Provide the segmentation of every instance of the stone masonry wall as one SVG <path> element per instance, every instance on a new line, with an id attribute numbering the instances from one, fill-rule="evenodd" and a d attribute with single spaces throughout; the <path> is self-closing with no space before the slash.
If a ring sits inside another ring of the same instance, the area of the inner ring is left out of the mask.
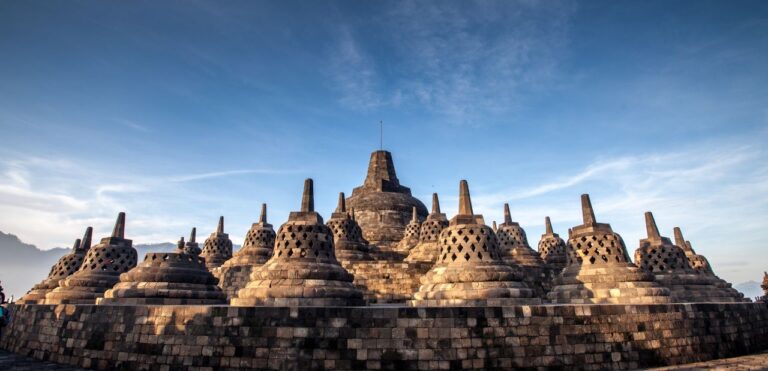
<path id="1" fill-rule="evenodd" d="M 465 308 L 354 307 L 332 308 L 242 308 L 223 306 L 156 306 L 28 305 L 16 306 L 12 324 L 3 331 L 0 347 L 13 352 L 55 362 L 104 369 L 197 369 L 201 370 L 250 368 L 267 369 L 508 369 L 512 367 L 551 367 L 589 369 L 630 368 L 691 362 L 747 354 L 768 348 L 768 308 L 763 304 L 737 303 L 730 304 L 630 305 L 565 305 Z"/>
<path id="2" fill-rule="evenodd" d="M 341 261 L 342 266 L 354 275 L 354 284 L 364 291 L 364 297 L 368 303 L 403 303 L 413 297 L 413 293 L 417 291 L 420 285 L 420 279 L 431 267 L 433 263 L 417 263 L 376 261 L 370 262 L 353 262 Z"/>

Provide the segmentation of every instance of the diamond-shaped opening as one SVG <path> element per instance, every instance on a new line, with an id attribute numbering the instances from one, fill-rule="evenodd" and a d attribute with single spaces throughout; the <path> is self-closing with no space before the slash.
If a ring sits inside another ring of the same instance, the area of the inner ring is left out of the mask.
<path id="1" fill-rule="evenodd" d="M 591 264 L 595 264 L 594 263 L 596 260 L 594 256 L 591 256 L 589 260 Z"/>

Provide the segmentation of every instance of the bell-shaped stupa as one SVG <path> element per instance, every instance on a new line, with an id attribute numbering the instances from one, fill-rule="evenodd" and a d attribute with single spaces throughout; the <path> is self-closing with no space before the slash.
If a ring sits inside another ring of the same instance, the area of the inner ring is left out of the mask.
<path id="1" fill-rule="evenodd" d="M 366 240 L 363 238 L 361 229 L 352 213 L 347 211 L 345 198 L 343 191 L 339 195 L 337 208 L 326 223 L 333 234 L 336 258 L 340 261 L 346 262 L 355 261 L 369 261 L 374 260 L 370 254 L 370 248 Z"/>
<path id="2" fill-rule="evenodd" d="M 554 233 L 549 215 L 548 215 L 545 219 L 545 232 L 542 236 L 538 244 L 538 252 L 543 261 L 556 269 L 563 269 L 567 265 L 566 248 L 565 241 L 556 233 Z"/>
<path id="3" fill-rule="evenodd" d="M 640 240 L 639 248 L 635 252 L 635 263 L 642 269 L 652 273 L 660 284 L 670 289 L 671 299 L 675 302 L 730 302 L 741 301 L 741 298 L 735 298 L 727 292 L 715 286 L 711 277 L 695 271 L 690 265 L 683 249 L 673 244 L 669 238 L 660 235 L 656 222 L 651 212 L 645 212 L 645 220 L 647 237 Z"/>
<path id="4" fill-rule="evenodd" d="M 267 205 L 262 203 L 261 212 L 258 223 L 253 223 L 246 235 L 243 246 L 227 261 L 218 269 L 218 277 L 220 281 L 220 286 L 227 294 L 229 298 L 235 297 L 240 289 L 244 288 L 250 280 L 250 276 L 254 268 L 264 264 L 271 257 L 274 246 L 276 235 L 272 225 L 267 222 Z"/>
<path id="5" fill-rule="evenodd" d="M 432 198 L 432 211 L 421 225 L 419 236 L 419 241 L 417 245 L 411 249 L 405 261 L 410 262 L 426 262 L 433 263 L 438 259 L 439 251 L 438 243 L 441 231 L 450 225 L 445 213 L 441 213 L 439 199 L 437 193 L 433 193 Z"/>
<path id="6" fill-rule="evenodd" d="M 186 245 L 182 236 L 177 245 L 177 250 L 172 253 L 150 253 L 146 254 L 144 261 L 129 271 L 120 275 L 120 281 L 110 289 L 105 292 L 103 297 L 97 299 L 97 304 L 150 305 L 193 305 L 226 304 L 226 295 L 217 285 L 218 281 L 206 267 L 204 259 L 196 255 L 185 253 Z"/>
<path id="7" fill-rule="evenodd" d="M 82 239 L 77 239 L 74 244 L 71 252 L 61 257 L 58 261 L 52 268 L 47 278 L 40 283 L 36 285 L 24 296 L 16 303 L 22 304 L 42 304 L 45 299 L 45 295 L 59 286 L 59 281 L 68 277 L 80 269 L 86 255 L 91 246 L 92 234 L 92 227 L 88 227 Z"/>
<path id="8" fill-rule="evenodd" d="M 45 304 L 94 304 L 98 298 L 119 281 L 120 275 L 135 267 L 137 262 L 137 253 L 129 239 L 125 239 L 125 213 L 120 212 L 111 236 L 104 238 L 96 245 L 89 249 L 79 270 L 65 279 L 59 282 L 59 287 L 46 294 Z"/>
<path id="9" fill-rule="evenodd" d="M 592 303 L 637 304 L 670 303 L 669 290 L 656 282 L 652 274 L 640 269 L 631 262 L 621 236 L 614 232 L 609 224 L 596 222 L 595 215 L 588 194 L 581 195 L 583 225 L 573 226 L 566 249 L 568 265 L 554 281 L 552 290 L 547 297 L 555 303 L 588 304 Z"/>
<path id="10" fill-rule="evenodd" d="M 190 234 L 189 240 L 185 244 L 183 250 L 184 253 L 195 256 L 199 256 L 202 251 L 199 246 L 199 245 L 196 241 L 196 228 L 193 227 Z"/>
<path id="11" fill-rule="evenodd" d="M 463 179 L 460 183 L 458 214 L 450 220 L 450 225 L 441 232 L 439 238 L 439 255 L 436 263 L 422 279 L 422 285 L 409 303 L 413 306 L 476 306 L 499 305 L 539 304 L 541 299 L 534 297 L 534 291 L 523 282 L 521 271 L 503 262 L 495 233 L 485 224 L 482 215 L 474 215 L 467 182 Z"/>
<path id="12" fill-rule="evenodd" d="M 496 232 L 503 260 L 510 263 L 522 266 L 543 267 L 544 262 L 539 254 L 530 247 L 524 229 L 516 222 L 512 221 L 509 205 L 505 202 L 504 207 L 504 222 L 498 226 Z"/>
<path id="13" fill-rule="evenodd" d="M 205 263 L 209 270 L 213 270 L 219 267 L 233 256 L 233 245 L 227 233 L 224 233 L 224 217 L 220 216 L 217 228 L 204 242 L 204 246 L 200 255 L 205 259 Z"/>
<path id="14" fill-rule="evenodd" d="M 729 296 L 734 298 L 738 301 L 742 301 L 744 299 L 744 295 L 740 292 L 732 287 L 731 283 L 729 283 L 716 275 L 707 259 L 702 255 L 697 254 L 693 249 L 691 243 L 683 238 L 682 230 L 678 227 L 674 227 L 674 231 L 675 245 L 683 249 L 690 265 L 695 271 L 710 278 L 716 286 L 725 291 Z"/>
<path id="15" fill-rule="evenodd" d="M 418 244 L 419 240 L 421 225 L 416 207 L 413 207 L 412 212 L 411 220 L 405 229 L 403 237 L 397 246 L 396 250 L 407 254 L 413 248 Z"/>
<path id="16" fill-rule="evenodd" d="M 336 259 L 332 232 L 323 222 L 322 217 L 314 210 L 313 183 L 311 179 L 306 179 L 304 186 L 301 208 L 300 212 L 291 212 L 288 221 L 279 228 L 272 257 L 263 265 L 254 269 L 249 284 L 238 292 L 238 297 L 231 300 L 231 305 L 240 306 L 272 305 L 277 306 L 339 306 L 364 305 L 362 292 L 353 285 L 353 276 L 342 267 Z"/>
<path id="17" fill-rule="evenodd" d="M 370 159 L 366 178 L 362 186 L 353 189 L 351 196 L 347 200 L 347 206 L 356 210 L 357 214 L 356 219 L 362 229 L 364 238 L 372 245 L 377 247 L 383 252 L 394 250 L 397 244 L 403 236 L 405 227 L 411 217 L 412 208 L 416 206 L 419 217 L 424 218 L 427 214 L 427 210 L 423 203 L 412 196 L 409 188 L 401 185 L 397 176 L 390 151 L 379 150 L 372 153 Z"/>

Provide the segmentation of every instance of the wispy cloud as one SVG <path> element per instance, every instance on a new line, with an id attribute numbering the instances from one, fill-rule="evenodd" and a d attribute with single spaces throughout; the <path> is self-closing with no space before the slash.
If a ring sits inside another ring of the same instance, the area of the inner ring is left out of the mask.
<path id="1" fill-rule="evenodd" d="M 279 174 L 294 173 L 301 172 L 298 170 L 284 170 L 262 169 L 243 169 L 239 170 L 233 170 L 213 172 L 195 174 L 180 176 L 172 176 L 168 178 L 169 181 L 174 182 L 184 182 L 229 176 L 248 174 Z"/>
<path id="2" fill-rule="evenodd" d="M 404 104 L 417 105 L 454 123 L 480 123 L 482 118 L 507 113 L 518 105 L 523 93 L 543 88 L 557 66 L 557 59 L 565 43 L 572 7 L 566 4 L 539 4 L 525 1 L 509 2 L 458 3 L 452 2 L 424 3 L 407 1 L 395 3 L 370 25 L 346 24 L 341 26 L 337 45 L 332 54 L 331 72 L 342 95 L 341 104 L 354 109 L 366 109 Z M 378 27 L 383 38 L 375 43 L 366 43 L 377 49 L 364 48 L 355 38 L 364 38 L 369 27 Z M 397 60 L 396 64 L 389 60 L 377 60 L 371 55 L 379 55 L 386 49 Z"/>

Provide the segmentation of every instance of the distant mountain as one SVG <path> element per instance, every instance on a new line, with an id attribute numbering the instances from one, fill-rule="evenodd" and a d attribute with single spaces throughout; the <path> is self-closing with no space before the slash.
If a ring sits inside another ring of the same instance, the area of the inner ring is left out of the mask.
<path id="1" fill-rule="evenodd" d="M 734 285 L 734 288 L 741 292 L 748 298 L 753 299 L 756 297 L 763 295 L 763 291 L 759 283 L 751 280 L 749 281 Z"/>
<path id="2" fill-rule="evenodd" d="M 26 293 L 30 288 L 44 279 L 48 274 L 51 268 L 58 260 L 62 256 L 69 252 L 70 248 L 55 248 L 48 250 L 42 250 L 33 245 L 22 242 L 17 236 L 0 231 L 0 279 L 8 301 L 13 296 L 17 299 Z M 134 245 L 137 251 L 140 263 L 145 255 L 150 252 L 172 252 L 177 246 L 172 243 L 154 243 L 152 244 L 140 244 Z M 94 235 L 94 245 L 99 242 Z M 240 245 L 234 245 L 235 251 L 239 249 Z M 203 243 L 200 240 L 201 249 Z"/>

